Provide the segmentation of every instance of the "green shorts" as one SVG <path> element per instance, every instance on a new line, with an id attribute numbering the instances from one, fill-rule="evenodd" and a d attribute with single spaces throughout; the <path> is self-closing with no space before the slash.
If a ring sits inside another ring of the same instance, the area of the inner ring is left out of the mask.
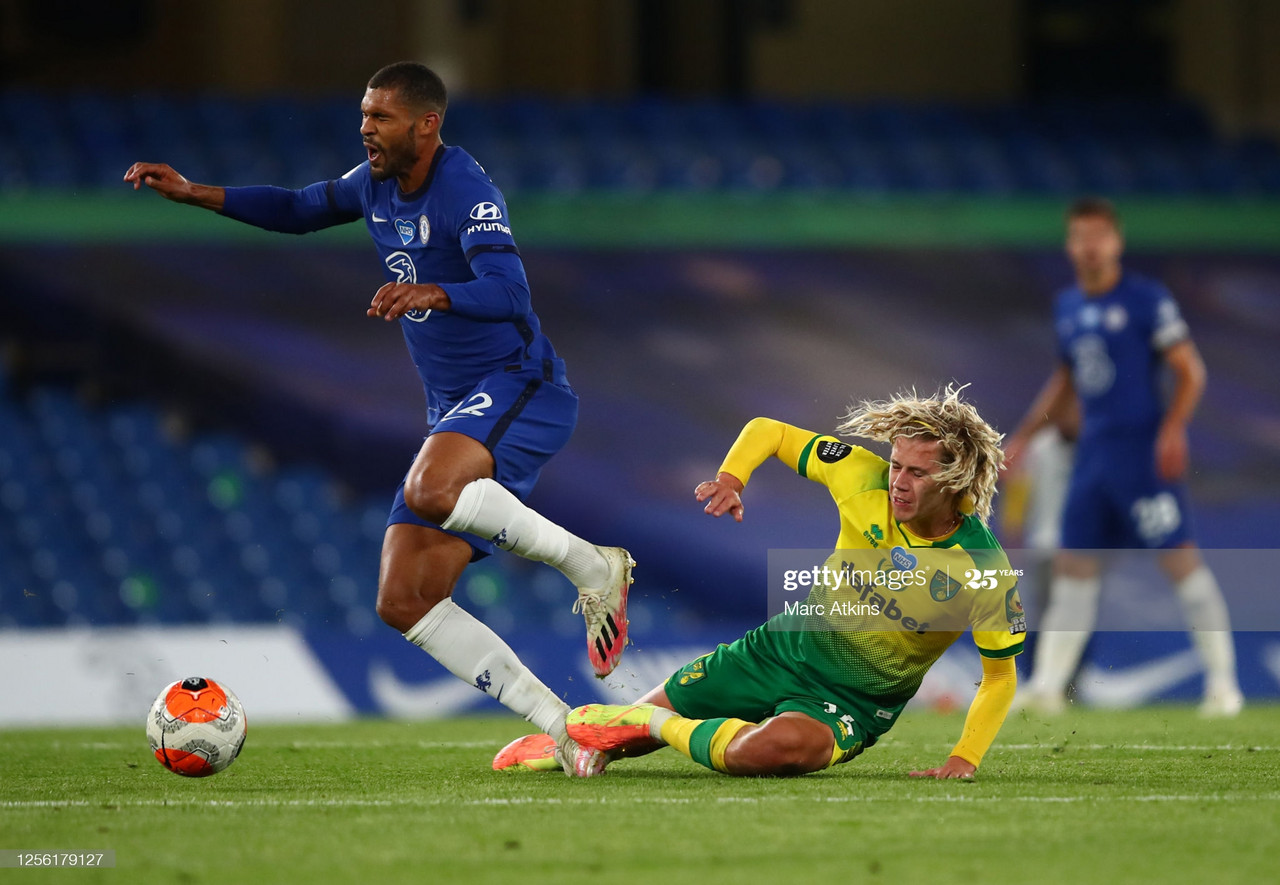
<path id="1" fill-rule="evenodd" d="M 664 687 L 675 712 L 688 718 L 703 719 L 730 717 L 757 723 L 783 712 L 797 711 L 826 724 L 833 733 L 839 753 L 832 764 L 849 761 L 875 742 L 876 734 L 864 724 L 868 700 L 843 686 L 824 685 L 797 666 L 802 632 L 770 630 L 767 622 L 730 644 L 721 644 L 716 650 L 693 661 L 671 676 Z"/>

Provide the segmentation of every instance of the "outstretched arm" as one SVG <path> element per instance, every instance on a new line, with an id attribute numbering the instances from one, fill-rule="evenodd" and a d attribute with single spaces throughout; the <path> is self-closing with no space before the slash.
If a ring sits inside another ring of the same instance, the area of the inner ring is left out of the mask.
<path id="1" fill-rule="evenodd" d="M 954 747 L 947 761 L 941 766 L 927 770 L 909 772 L 910 776 L 943 779 L 972 777 L 982 759 L 994 740 L 1012 704 L 1017 685 L 1016 668 L 1013 658 L 992 658 L 982 657 L 983 677 L 967 715 L 960 741 Z"/>
<path id="2" fill-rule="evenodd" d="M 716 517 L 729 513 L 740 523 L 743 518 L 743 507 L 740 496 L 755 469 L 770 457 L 775 456 L 796 470 L 805 445 L 813 440 L 815 434 L 773 419 L 757 417 L 746 424 L 724 459 L 715 479 L 701 483 L 695 489 L 695 497 L 699 502 L 706 501 L 705 512 Z"/>
<path id="3" fill-rule="evenodd" d="M 124 175 L 124 181 L 132 183 L 135 192 L 145 185 L 169 200 L 221 212 L 225 202 L 225 188 L 192 183 L 167 164 L 139 162 L 130 167 Z"/>
<path id="4" fill-rule="evenodd" d="M 192 183 L 166 164 L 136 163 L 125 173 L 124 180 L 133 184 L 135 191 L 145 185 L 169 200 L 215 211 L 229 218 L 271 231 L 302 234 L 362 218 L 362 210 L 349 188 L 342 194 L 336 181 L 318 182 L 297 190 L 271 186 L 221 187 Z"/>

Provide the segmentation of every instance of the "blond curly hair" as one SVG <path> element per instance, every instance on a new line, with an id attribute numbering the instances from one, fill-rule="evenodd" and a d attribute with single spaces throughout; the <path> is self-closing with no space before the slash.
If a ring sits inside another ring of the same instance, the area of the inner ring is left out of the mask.
<path id="1" fill-rule="evenodd" d="M 943 489 L 961 494 L 961 512 L 973 512 L 985 525 L 990 518 L 999 472 L 1005 460 L 999 445 L 1003 437 L 981 418 L 975 407 L 961 398 L 960 392 L 969 385 L 949 386 L 929 397 L 921 397 L 913 390 L 897 394 L 887 401 L 864 401 L 848 411 L 836 429 L 839 434 L 891 443 L 901 437 L 923 437 L 940 441 L 943 454 L 942 467 L 933 477 Z"/>

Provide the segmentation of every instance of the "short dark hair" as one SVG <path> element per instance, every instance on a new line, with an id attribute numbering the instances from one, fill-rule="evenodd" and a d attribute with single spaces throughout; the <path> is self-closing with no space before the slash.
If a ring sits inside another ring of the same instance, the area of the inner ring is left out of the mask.
<path id="1" fill-rule="evenodd" d="M 413 110 L 423 112 L 434 111 L 443 116 L 447 106 L 447 92 L 444 83 L 436 73 L 426 66 L 417 62 L 401 61 L 385 66 L 375 73 L 367 84 L 369 89 L 393 89 Z"/>
<path id="2" fill-rule="evenodd" d="M 1095 196 L 1087 196 L 1078 199 L 1071 203 L 1066 212 L 1066 219 L 1068 223 L 1076 218 L 1092 217 L 1103 218 L 1110 222 L 1118 231 L 1121 227 L 1120 216 L 1114 204 L 1106 198 Z"/>

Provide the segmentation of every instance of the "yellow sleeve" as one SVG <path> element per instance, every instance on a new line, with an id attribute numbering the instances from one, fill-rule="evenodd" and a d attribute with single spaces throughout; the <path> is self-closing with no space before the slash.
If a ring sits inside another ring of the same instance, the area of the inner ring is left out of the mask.
<path id="1" fill-rule="evenodd" d="M 984 658 L 1002 658 L 1011 657 L 1022 652 L 1026 629 L 1026 617 L 1020 598 L 1017 570 L 1012 569 L 1005 553 L 998 547 L 968 551 L 975 570 L 975 577 L 980 583 L 980 588 L 972 595 L 968 616 L 974 642 Z"/>
<path id="2" fill-rule="evenodd" d="M 756 417 L 747 423 L 725 457 L 718 471 L 729 473 L 746 485 L 755 469 L 774 455 L 794 470 L 798 467 L 802 453 L 808 443 L 819 435 L 770 418 Z"/>
<path id="3" fill-rule="evenodd" d="M 977 692 L 967 714 L 961 738 L 950 754 L 962 758 L 977 767 L 994 740 L 1012 704 L 1017 685 L 1016 666 L 1012 657 L 1000 658 L 982 657 L 983 676 Z"/>

